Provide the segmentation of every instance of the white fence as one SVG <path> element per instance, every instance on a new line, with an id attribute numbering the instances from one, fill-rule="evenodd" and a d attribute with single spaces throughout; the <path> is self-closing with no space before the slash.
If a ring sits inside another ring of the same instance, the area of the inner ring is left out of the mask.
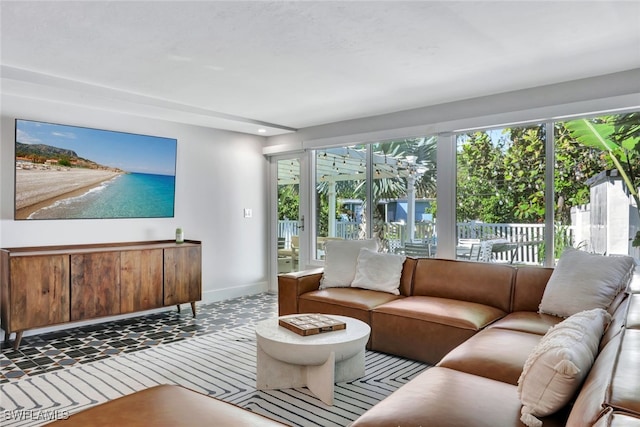
<path id="1" fill-rule="evenodd" d="M 500 261 L 531 264 L 541 264 L 541 245 L 544 240 L 544 224 L 507 224 L 495 223 L 467 222 L 465 223 L 457 223 L 456 232 L 456 239 L 477 239 L 481 240 L 502 239 L 511 242 L 520 243 L 516 248 L 511 248 L 507 251 L 494 253 L 494 258 Z M 340 221 L 336 223 L 336 237 L 347 239 L 357 239 L 359 235 L 360 223 Z M 298 222 L 293 220 L 279 220 L 278 225 L 278 237 L 285 239 L 285 247 L 290 247 L 291 236 L 298 234 Z M 437 239 L 434 233 L 434 227 L 432 223 L 416 223 L 415 236 L 417 240 L 427 241 L 432 244 L 437 244 Z M 385 235 L 388 240 L 394 242 L 402 242 L 406 240 L 406 225 L 399 223 L 388 223 Z M 563 241 L 573 243 L 573 230 L 570 226 L 556 229 L 556 233 L 564 233 L 559 238 Z"/>
<path id="2" fill-rule="evenodd" d="M 500 261 L 530 264 L 542 264 L 544 260 L 541 257 L 541 245 L 544 241 L 544 232 L 545 228 L 544 224 L 525 224 L 517 223 L 513 224 L 495 223 L 484 223 L 472 221 L 467 223 L 457 223 L 457 239 L 468 239 L 491 240 L 498 239 L 519 244 L 503 252 L 496 252 L 493 254 L 494 258 Z M 557 229 L 556 232 L 565 233 L 567 234 L 561 238 L 571 242 L 571 234 L 572 232 L 570 228 Z"/>
<path id="3" fill-rule="evenodd" d="M 277 238 L 284 238 L 285 246 L 286 248 L 290 248 L 291 236 L 298 235 L 299 222 L 295 220 L 279 220 L 278 223 Z M 336 223 L 336 237 L 338 237 L 350 240 L 359 239 L 360 224 L 356 222 L 347 222 L 341 221 Z"/>
<path id="4" fill-rule="evenodd" d="M 299 221 L 293 220 L 279 220 L 278 223 L 277 238 L 284 238 L 285 244 L 285 248 L 290 249 L 291 247 L 291 236 L 298 235 Z"/>

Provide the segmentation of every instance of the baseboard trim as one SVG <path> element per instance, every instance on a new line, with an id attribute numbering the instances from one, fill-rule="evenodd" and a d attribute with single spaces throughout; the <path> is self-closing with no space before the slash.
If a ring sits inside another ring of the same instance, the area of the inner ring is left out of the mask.
<path id="1" fill-rule="evenodd" d="M 201 303 L 205 304 L 239 297 L 261 293 L 269 291 L 268 281 L 254 283 L 219 289 L 209 290 L 203 291 L 202 299 Z"/>

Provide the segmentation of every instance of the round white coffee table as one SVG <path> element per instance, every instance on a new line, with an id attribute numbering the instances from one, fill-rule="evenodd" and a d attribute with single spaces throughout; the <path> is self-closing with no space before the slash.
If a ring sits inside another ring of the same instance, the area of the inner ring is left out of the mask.
<path id="1" fill-rule="evenodd" d="M 330 317 L 346 322 L 346 329 L 307 336 L 303 336 L 278 325 L 278 317 L 261 321 L 256 326 L 257 348 L 257 389 L 274 389 L 308 387 L 310 391 L 328 405 L 333 405 L 334 383 L 349 381 L 365 376 L 365 347 L 370 334 L 370 326 L 359 320 L 344 316 L 330 315 Z"/>

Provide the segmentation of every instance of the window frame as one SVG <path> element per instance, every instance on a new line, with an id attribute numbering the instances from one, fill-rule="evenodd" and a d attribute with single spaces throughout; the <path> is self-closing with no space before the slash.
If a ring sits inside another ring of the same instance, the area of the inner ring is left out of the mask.
<path id="1" fill-rule="evenodd" d="M 428 136 L 437 136 L 437 192 L 438 220 L 435 225 L 438 238 L 438 258 L 455 259 L 456 231 L 456 208 L 457 194 L 456 175 L 457 171 L 456 140 L 458 134 L 534 124 L 543 124 L 547 127 L 545 146 L 545 200 L 554 200 L 555 142 L 554 127 L 557 122 L 640 111 L 638 107 L 626 107 L 624 108 L 612 108 L 589 113 L 566 114 L 552 118 L 542 119 L 521 120 L 507 123 L 434 131 L 438 126 L 424 126 L 425 132 L 407 131 L 403 134 L 401 129 L 391 130 L 368 134 L 367 141 L 363 141 L 356 135 L 345 135 L 334 138 L 325 138 L 306 142 L 307 163 L 310 167 L 309 192 L 310 217 L 308 223 L 312 226 L 310 244 L 315 246 L 316 236 L 315 224 L 317 208 L 314 195 L 316 190 L 315 156 L 317 150 L 359 144 L 367 146 L 366 190 L 367 236 L 371 236 L 372 217 L 373 213 L 371 208 L 373 171 L 372 164 L 372 145 L 400 139 Z M 553 246 L 554 238 L 554 203 L 548 203 L 545 207 L 545 240 L 550 246 L 545 255 L 543 267 L 553 267 L 555 263 Z M 314 258 L 307 260 L 310 266 L 323 266 L 323 261 Z M 375 139 L 376 134 L 386 137 Z"/>

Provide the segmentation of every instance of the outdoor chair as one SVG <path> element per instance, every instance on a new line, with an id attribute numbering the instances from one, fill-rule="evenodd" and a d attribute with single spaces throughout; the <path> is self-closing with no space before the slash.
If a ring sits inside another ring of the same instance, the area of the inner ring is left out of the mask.
<path id="1" fill-rule="evenodd" d="M 282 247 L 280 246 L 281 244 L 280 238 L 278 238 L 278 257 L 280 258 L 287 257 L 291 257 L 292 268 L 295 270 L 297 269 L 297 266 L 299 254 L 299 236 L 291 236 L 290 250 L 285 248 L 284 241 L 284 237 L 282 243 Z"/>
<path id="2" fill-rule="evenodd" d="M 472 244 L 469 253 L 468 259 L 472 261 L 487 262 L 491 262 L 493 259 L 493 249 L 494 241 L 490 240 L 485 240 L 487 241 L 482 241 Z"/>
<path id="3" fill-rule="evenodd" d="M 417 258 L 424 258 L 433 256 L 430 245 L 422 243 L 410 243 L 408 242 L 404 244 L 404 255 Z"/>
<path id="4" fill-rule="evenodd" d="M 459 239 L 458 244 L 456 248 L 457 256 L 459 258 L 473 260 L 477 260 L 479 255 L 480 245 L 480 239 Z"/>

